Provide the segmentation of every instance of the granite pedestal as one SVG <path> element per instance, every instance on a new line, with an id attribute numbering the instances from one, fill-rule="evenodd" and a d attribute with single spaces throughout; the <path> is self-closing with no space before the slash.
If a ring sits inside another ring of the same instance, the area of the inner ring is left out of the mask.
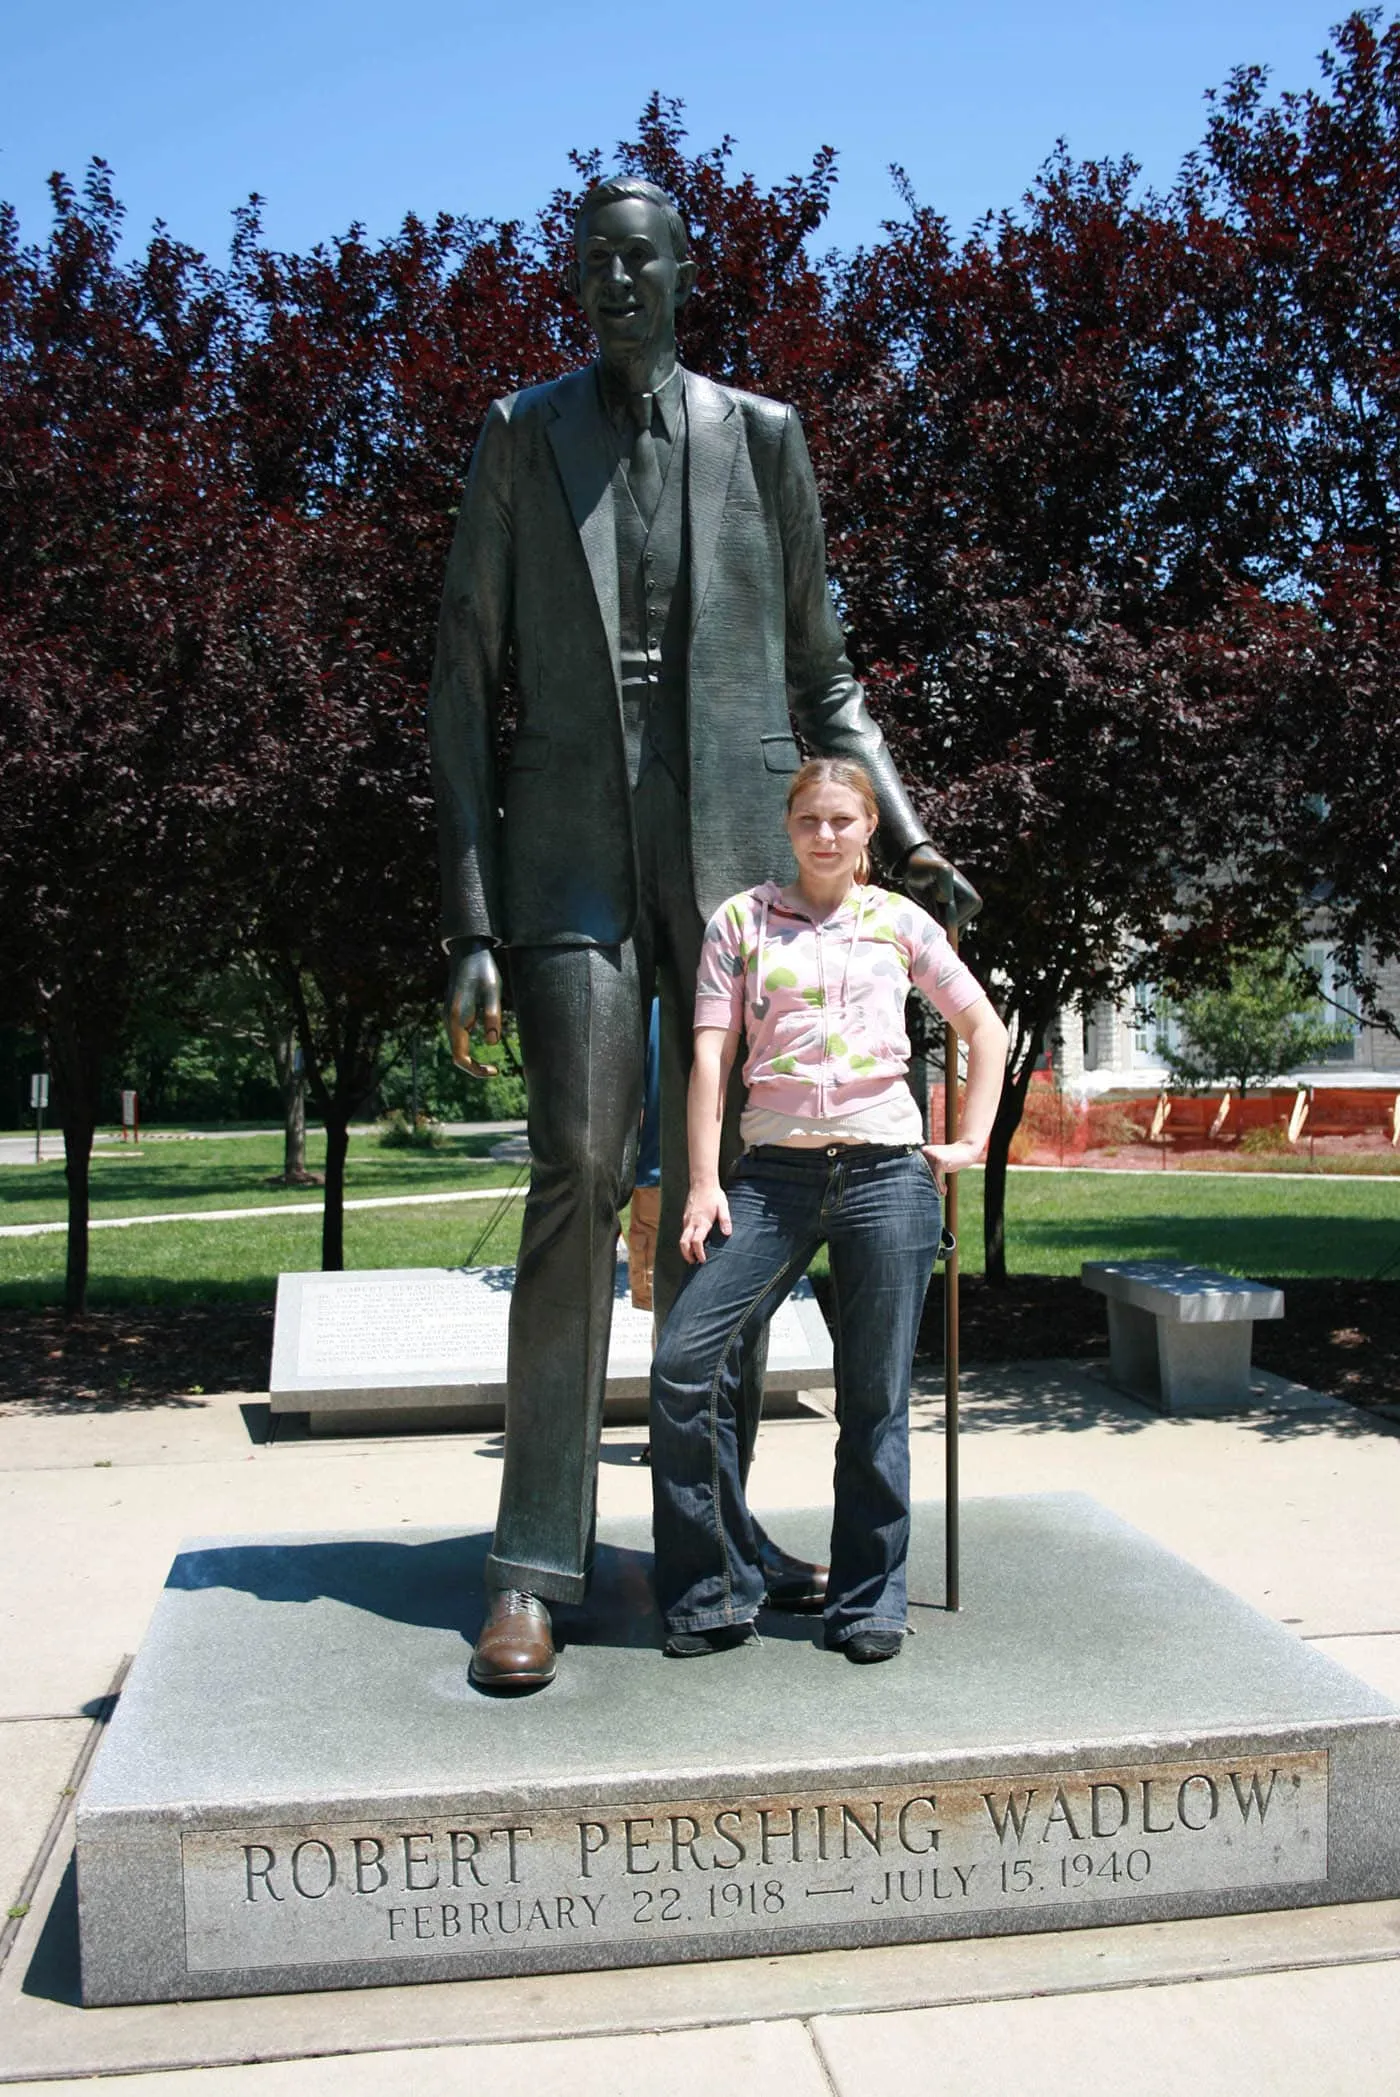
<path id="1" fill-rule="evenodd" d="M 605 1528 L 590 1605 L 557 1615 L 565 1647 L 557 1684 L 537 1697 L 492 1700 L 467 1684 L 468 1644 L 480 1621 L 485 1536 L 402 1530 L 376 1535 L 233 1537 L 188 1545 L 176 1562 L 77 1811 L 84 2000 L 92 2004 L 237 1995 L 786 1952 L 1359 1901 L 1400 1895 L 1400 1709 L 1083 1495 L 971 1501 L 963 1508 L 965 1608 L 955 1617 L 941 1609 L 942 1509 L 916 1507 L 910 1640 L 897 1662 L 863 1669 L 821 1649 L 819 1625 L 766 1615 L 762 1642 L 700 1661 L 670 1662 L 659 1654 L 643 1522 Z M 821 1552 L 828 1513 L 774 1516 L 772 1530 L 790 1549 Z"/>
<path id="2" fill-rule="evenodd" d="M 313 1433 L 350 1433 L 497 1426 L 502 1421 L 506 1386 L 507 1330 L 514 1271 L 511 1267 L 283 1273 L 278 1281 L 269 1403 L 273 1414 L 304 1414 Z M 809 1282 L 803 1279 L 770 1323 L 764 1406 L 770 1415 L 791 1409 L 797 1392 L 831 1385 L 832 1342 Z M 646 1418 L 652 1343 L 652 1313 L 631 1306 L 626 1259 L 618 1259 L 604 1417 L 616 1421 Z"/>

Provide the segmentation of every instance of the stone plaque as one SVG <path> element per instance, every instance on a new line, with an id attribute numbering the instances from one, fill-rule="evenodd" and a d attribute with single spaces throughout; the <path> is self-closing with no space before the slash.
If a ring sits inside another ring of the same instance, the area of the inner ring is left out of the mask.
<path id="1" fill-rule="evenodd" d="M 298 1376 L 324 1384 L 375 1373 L 448 1374 L 475 1373 L 503 1353 L 513 1270 L 499 1268 L 467 1273 L 354 1274 L 339 1280 L 312 1280 L 303 1285 L 296 1362 Z"/>
<path id="2" fill-rule="evenodd" d="M 820 1926 L 834 1934 L 958 1910 L 971 1914 L 1309 1884 L 1327 1878 L 1328 1758 L 1319 1751 L 873 1788 L 559 1810 L 522 1809 L 515 1814 L 185 1833 L 182 1843 L 186 1962 L 191 1972 L 415 1958 L 472 1951 L 523 1952 L 566 1942 L 616 1948 L 721 1937 L 737 1953 L 744 1935 Z"/>
<path id="3" fill-rule="evenodd" d="M 501 1400 L 505 1389 L 508 1323 L 514 1271 L 512 1267 L 283 1274 L 279 1279 L 270 1389 L 274 1411 L 410 1406 L 450 1406 Z M 794 1391 L 831 1382 L 832 1343 L 809 1282 L 804 1278 L 770 1323 L 766 1385 L 770 1391 Z M 647 1395 L 652 1347 L 652 1313 L 633 1309 L 625 1259 L 618 1264 L 609 1355 L 608 1394 L 641 1399 Z"/>

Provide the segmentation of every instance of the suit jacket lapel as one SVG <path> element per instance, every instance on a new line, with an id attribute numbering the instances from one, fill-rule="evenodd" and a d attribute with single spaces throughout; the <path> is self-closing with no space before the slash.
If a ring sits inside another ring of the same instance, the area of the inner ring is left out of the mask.
<path id="1" fill-rule="evenodd" d="M 712 382 L 686 370 L 684 377 L 688 422 L 688 493 L 691 552 L 691 628 L 697 621 L 705 599 L 740 436 L 741 422 L 732 396 Z"/>
<path id="2" fill-rule="evenodd" d="M 554 391 L 548 434 L 589 569 L 611 656 L 614 677 L 620 699 L 620 616 L 615 527 L 611 490 L 614 463 L 598 402 L 595 373 L 591 366 L 560 379 Z"/>

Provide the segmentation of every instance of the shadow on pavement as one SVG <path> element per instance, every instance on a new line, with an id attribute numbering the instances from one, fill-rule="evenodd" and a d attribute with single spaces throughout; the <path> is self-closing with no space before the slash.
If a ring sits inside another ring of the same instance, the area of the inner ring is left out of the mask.
<path id="1" fill-rule="evenodd" d="M 1128 1436 L 1158 1425 L 1187 1430 L 1200 1425 L 1200 1416 L 1165 1416 L 1117 1391 L 1106 1382 L 1106 1363 L 1014 1362 L 999 1367 L 971 1364 L 963 1372 L 959 1417 L 962 1432 L 1077 1433 L 1092 1431 Z M 1243 1411 L 1212 1416 L 1269 1443 L 1304 1438 L 1337 1440 L 1378 1439 L 1400 1435 L 1400 1422 L 1357 1406 L 1304 1391 L 1284 1392 Z M 922 1363 L 916 1377 L 911 1430 L 914 1434 L 943 1432 L 942 1378 Z"/>
<path id="2" fill-rule="evenodd" d="M 23 1994 L 70 2007 L 81 2007 L 76 1870 L 75 1857 L 70 1856 L 21 1985 Z"/>

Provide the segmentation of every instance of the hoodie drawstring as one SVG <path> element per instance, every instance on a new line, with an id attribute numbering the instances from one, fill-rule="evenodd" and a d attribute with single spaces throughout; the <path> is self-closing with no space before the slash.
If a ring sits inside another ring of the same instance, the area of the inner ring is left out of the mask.
<path id="1" fill-rule="evenodd" d="M 861 899 L 857 912 L 842 978 L 840 1004 L 842 1011 L 846 1008 L 848 986 L 851 967 L 858 943 L 868 900 L 868 889 L 862 888 Z"/>
<path id="2" fill-rule="evenodd" d="M 768 910 L 768 900 L 765 893 L 760 901 L 760 909 L 754 993 L 755 1000 L 761 1000 L 763 992 L 763 983 L 762 972 Z"/>

